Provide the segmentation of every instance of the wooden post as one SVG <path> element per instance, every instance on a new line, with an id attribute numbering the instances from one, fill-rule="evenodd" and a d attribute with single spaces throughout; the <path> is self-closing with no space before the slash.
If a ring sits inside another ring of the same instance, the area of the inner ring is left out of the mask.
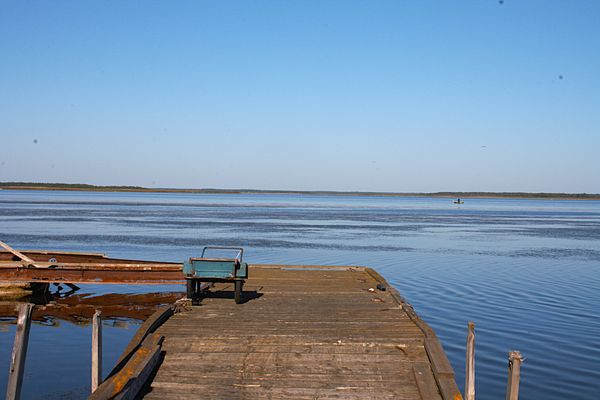
<path id="1" fill-rule="evenodd" d="M 19 305 L 19 313 L 14 343 L 12 354 L 7 387 L 6 400 L 19 400 L 20 396 L 27 350 L 30 329 L 32 309 L 34 305 L 29 303 Z"/>
<path id="2" fill-rule="evenodd" d="M 519 387 L 520 377 L 520 368 L 523 361 L 523 358 L 519 351 L 510 351 L 509 354 L 509 375 L 507 387 L 506 400 L 518 400 Z"/>
<path id="3" fill-rule="evenodd" d="M 466 346 L 466 356 L 465 379 L 465 400 L 475 400 L 475 341 L 474 326 L 475 326 L 473 322 L 468 322 L 468 332 Z"/>
<path id="4" fill-rule="evenodd" d="M 92 332 L 92 367 L 91 390 L 92 394 L 102 382 L 102 320 L 100 311 L 96 310 L 93 317 Z"/>

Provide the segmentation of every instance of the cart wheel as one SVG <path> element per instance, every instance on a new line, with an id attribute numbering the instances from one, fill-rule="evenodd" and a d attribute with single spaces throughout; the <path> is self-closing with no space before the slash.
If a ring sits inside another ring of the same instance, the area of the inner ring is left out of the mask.
<path id="1" fill-rule="evenodd" d="M 235 302 L 236 304 L 240 304 L 242 300 L 242 295 L 243 281 L 242 281 L 239 280 L 235 281 Z"/>
<path id="2" fill-rule="evenodd" d="M 192 279 L 186 279 L 186 290 L 187 298 L 189 299 L 193 299 L 194 293 L 194 283 Z"/>

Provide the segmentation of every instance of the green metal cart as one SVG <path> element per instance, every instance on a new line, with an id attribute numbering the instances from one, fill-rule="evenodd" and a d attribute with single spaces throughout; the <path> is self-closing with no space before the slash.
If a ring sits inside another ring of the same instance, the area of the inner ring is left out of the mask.
<path id="1" fill-rule="evenodd" d="M 241 303 L 243 287 L 245 281 L 248 277 L 248 264 L 243 262 L 243 248 L 223 246 L 207 246 L 204 247 L 200 258 L 191 258 L 184 263 L 183 270 L 186 279 L 187 297 L 195 301 L 199 294 L 200 286 L 202 282 L 233 282 L 235 291 L 234 296 L 236 304 Z M 205 257 L 207 250 L 232 251 L 237 252 L 234 258 L 215 258 Z"/>

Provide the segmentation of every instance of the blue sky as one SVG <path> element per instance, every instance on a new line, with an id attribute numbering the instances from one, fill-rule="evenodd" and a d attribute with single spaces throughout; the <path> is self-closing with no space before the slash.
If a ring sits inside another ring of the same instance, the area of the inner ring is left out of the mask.
<path id="1" fill-rule="evenodd" d="M 600 1 L 532 0 L 410 1 L 172 1 L 156 2 L 0 1 L 0 181 L 40 181 L 168 187 L 388 191 L 540 191 L 600 193 Z"/>

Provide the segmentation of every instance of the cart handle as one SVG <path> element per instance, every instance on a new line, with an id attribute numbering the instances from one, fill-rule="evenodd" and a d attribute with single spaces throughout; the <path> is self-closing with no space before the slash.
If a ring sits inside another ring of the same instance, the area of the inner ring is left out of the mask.
<path id="1" fill-rule="evenodd" d="M 243 252 L 243 248 L 239 247 L 221 246 L 205 246 L 202 251 L 201 259 L 202 258 L 204 258 L 205 251 L 208 249 L 219 250 L 236 250 L 238 251 L 234 259 L 239 260 L 240 264 L 242 262 Z"/>

